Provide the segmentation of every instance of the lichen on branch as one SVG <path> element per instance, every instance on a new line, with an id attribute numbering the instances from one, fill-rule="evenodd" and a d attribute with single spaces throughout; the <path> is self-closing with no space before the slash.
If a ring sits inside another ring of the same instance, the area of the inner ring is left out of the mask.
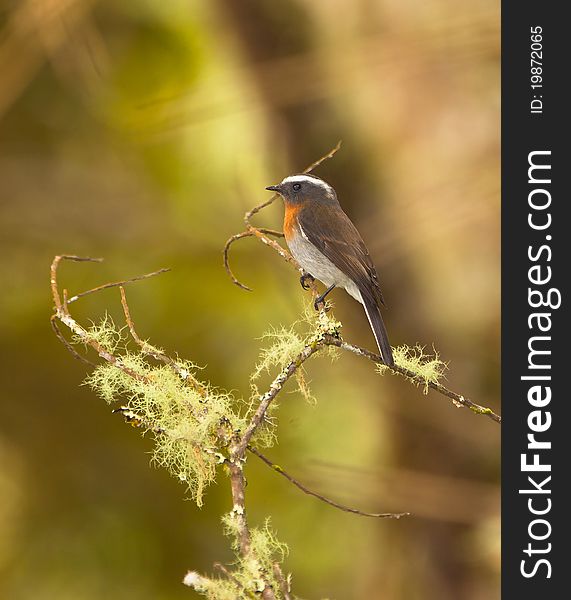
<path id="1" fill-rule="evenodd" d="M 203 503 L 204 488 L 215 480 L 217 465 L 220 461 L 222 432 L 240 431 L 247 424 L 237 409 L 237 402 L 229 393 L 218 390 L 206 384 L 199 387 L 191 385 L 168 365 L 151 365 L 142 351 L 133 352 L 123 347 L 118 359 L 126 370 L 121 369 L 110 363 L 101 363 L 86 379 L 86 383 L 102 398 L 109 403 L 120 402 L 124 410 L 136 413 L 145 430 L 155 437 L 153 462 L 164 467 L 187 486 L 189 493 L 199 506 Z M 178 360 L 180 370 L 197 380 L 197 366 L 190 362 Z M 110 334 L 109 321 L 105 321 L 106 336 L 115 341 L 117 337 Z M 135 373 L 139 377 L 134 377 L 129 373 Z M 117 353 L 116 345 L 113 351 Z"/>
<path id="2" fill-rule="evenodd" d="M 414 346 L 402 345 L 392 348 L 395 365 L 402 370 L 396 372 L 403 376 L 418 386 L 423 385 L 423 394 L 428 394 L 431 384 L 436 385 L 440 384 L 445 375 L 448 365 L 440 359 L 438 352 L 434 348 L 434 354 L 428 354 L 423 346 L 417 344 Z M 382 375 L 392 371 L 387 365 L 381 364 L 377 364 L 377 372 Z M 411 373 L 414 377 L 404 374 Z"/>
<path id="3" fill-rule="evenodd" d="M 265 600 L 291 600 L 291 577 L 283 575 L 281 566 L 288 548 L 278 541 L 267 520 L 263 527 L 250 527 L 246 513 L 246 478 L 244 469 L 249 451 L 303 492 L 340 510 L 366 517 L 399 518 L 409 513 L 371 513 L 345 506 L 311 490 L 261 454 L 256 448 L 271 446 L 276 438 L 274 415 L 278 397 L 292 377 L 297 383 L 297 391 L 308 400 L 313 399 L 304 370 L 305 363 L 317 354 L 337 355 L 341 349 L 373 361 L 379 372 L 399 374 L 416 384 L 436 391 L 456 404 L 500 422 L 499 415 L 444 387 L 441 382 L 446 366 L 437 355 L 428 357 L 421 346 L 393 348 L 395 367 L 384 365 L 379 355 L 344 341 L 341 335 L 341 324 L 333 318 L 329 302 L 318 311 L 306 310 L 304 317 L 292 326 L 274 328 L 262 338 L 268 344 L 262 350 L 250 379 L 251 387 L 249 398 L 236 396 L 200 380 L 197 364 L 166 355 L 164 351 L 137 336 L 123 286 L 163 273 L 164 269 L 129 279 L 101 285 L 70 297 L 58 284 L 58 269 L 62 260 L 97 263 L 101 260 L 70 255 L 55 256 L 51 266 L 51 287 L 55 310 L 51 320 L 53 331 L 74 357 L 94 365 L 74 348 L 79 344 L 95 352 L 101 361 L 85 381 L 106 402 L 120 406 L 113 411 L 122 413 L 127 420 L 155 438 L 153 462 L 165 467 L 185 485 L 198 505 L 202 505 L 206 487 L 215 480 L 221 464 L 230 484 L 233 508 L 223 519 L 225 533 L 230 537 L 236 557 L 232 566 L 214 565 L 223 576 L 210 578 L 190 570 L 183 582 L 210 600 L 234 600 L 238 598 L 261 598 Z M 68 305 L 89 294 L 119 286 L 126 325 L 120 328 L 107 316 L 97 325 L 85 328 L 70 313 Z M 246 231 L 231 237 L 224 248 L 224 264 L 234 283 L 245 288 L 232 274 L 228 260 L 228 251 L 233 241 L 254 236 L 299 270 L 299 266 L 284 247 L 276 242 L 280 232 L 253 226 L 250 218 L 274 201 L 275 196 L 245 214 Z M 307 168 L 306 173 L 336 153 L 338 146 Z M 71 342 L 64 336 L 60 324 L 71 330 Z M 311 288 L 314 299 L 318 293 L 313 283 Z M 260 390 L 264 376 L 270 381 Z"/>

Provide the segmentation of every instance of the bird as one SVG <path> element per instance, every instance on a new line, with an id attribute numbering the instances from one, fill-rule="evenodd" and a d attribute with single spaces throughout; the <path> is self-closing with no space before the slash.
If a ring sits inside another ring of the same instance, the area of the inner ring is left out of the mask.
<path id="1" fill-rule="evenodd" d="M 284 201 L 285 209 L 283 231 L 289 250 L 304 272 L 300 279 L 303 288 L 308 290 L 307 279 L 319 279 L 326 287 L 326 291 L 314 301 L 316 308 L 335 287 L 342 288 L 363 306 L 383 361 L 388 366 L 394 366 L 393 355 L 386 328 L 381 313 L 381 306 L 385 305 L 377 272 L 368 250 L 356 227 L 340 206 L 335 189 L 324 180 L 312 174 L 295 174 L 285 178 L 279 183 L 265 188 L 280 195 Z"/>

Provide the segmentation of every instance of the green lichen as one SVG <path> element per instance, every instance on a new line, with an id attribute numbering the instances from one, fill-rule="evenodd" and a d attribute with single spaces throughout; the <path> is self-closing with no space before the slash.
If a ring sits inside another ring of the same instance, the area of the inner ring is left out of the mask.
<path id="1" fill-rule="evenodd" d="M 312 305 L 307 305 L 302 318 L 289 327 L 281 327 L 272 329 L 260 338 L 269 343 L 261 350 L 259 359 L 250 378 L 251 390 L 250 403 L 247 413 L 249 417 L 257 407 L 261 396 L 259 383 L 263 375 L 271 375 L 275 376 L 289 367 L 291 363 L 295 363 L 304 349 L 320 341 L 327 335 L 338 336 L 341 328 L 341 323 L 334 319 L 330 312 L 320 311 L 315 311 Z M 267 411 L 265 420 L 256 432 L 253 440 L 258 446 L 269 447 L 275 443 L 275 413 L 279 405 L 275 399 Z M 317 400 L 312 393 L 307 377 L 307 373 L 303 365 L 298 364 L 294 376 L 297 386 L 296 391 L 307 401 L 312 404 L 316 404 Z M 319 352 L 327 355 L 334 360 L 338 355 L 338 349 L 332 346 L 326 346 Z"/>
<path id="2" fill-rule="evenodd" d="M 327 302 L 324 310 L 315 311 L 313 305 L 306 305 L 304 312 L 304 320 L 303 322 L 307 324 L 309 336 L 315 339 L 319 339 L 326 334 L 334 336 L 339 336 L 342 326 L 341 322 L 335 319 L 332 312 L 333 305 L 329 302 Z"/>
<path id="3" fill-rule="evenodd" d="M 255 367 L 251 377 L 251 381 L 257 381 L 264 372 L 271 373 L 272 369 L 276 367 L 281 370 L 291 363 L 300 353 L 306 345 L 306 340 L 295 329 L 295 325 L 289 328 L 283 327 L 272 329 L 264 334 L 260 339 L 264 341 L 270 341 L 269 345 L 261 350 L 258 362 Z"/>
<path id="4" fill-rule="evenodd" d="M 125 332 L 127 327 L 118 328 L 114 323 L 112 318 L 106 313 L 99 324 L 94 324 L 86 330 L 88 338 L 95 341 L 105 350 L 110 353 L 114 353 L 121 344 L 125 342 L 126 337 Z M 72 342 L 77 344 L 81 343 L 85 344 L 85 339 L 75 334 L 72 336 Z"/>
<path id="5" fill-rule="evenodd" d="M 222 517 L 224 532 L 231 540 L 233 548 L 236 554 L 236 559 L 233 565 L 232 576 L 235 581 L 239 583 L 242 592 L 251 593 L 247 595 L 238 597 L 251 597 L 251 594 L 260 594 L 266 585 L 271 585 L 277 598 L 281 598 L 280 585 L 276 578 L 273 567 L 275 563 L 281 564 L 288 553 L 288 547 L 279 541 L 270 526 L 269 517 L 262 528 L 254 528 L 250 530 L 250 548 L 246 557 L 239 554 L 239 533 L 238 516 L 234 510 Z"/>
<path id="6" fill-rule="evenodd" d="M 303 318 L 289 327 L 274 328 L 263 335 L 260 339 L 270 341 L 269 345 L 261 350 L 259 359 L 251 376 L 252 388 L 255 395 L 259 393 L 256 383 L 264 373 L 271 374 L 274 370 L 281 371 L 289 366 L 300 355 L 304 348 L 320 340 L 326 335 L 338 335 L 341 328 L 341 323 L 332 318 L 328 312 L 322 311 L 316 311 L 312 308 L 306 307 Z M 306 381 L 304 369 L 299 367 L 296 376 L 299 390 L 306 399 L 313 400 L 311 393 Z M 330 347 L 332 357 L 337 355 L 336 348 Z"/>
<path id="7" fill-rule="evenodd" d="M 208 600 L 234 600 L 244 598 L 252 598 L 243 594 L 243 590 L 234 582 L 228 579 L 220 578 L 206 578 L 194 572 L 190 572 L 185 578 L 185 583 L 190 586 L 198 593 L 203 596 Z"/>
<path id="8" fill-rule="evenodd" d="M 216 479 L 216 465 L 220 462 L 217 450 L 220 443 L 219 434 L 221 424 L 232 430 L 242 429 L 246 423 L 236 410 L 237 403 L 231 395 L 205 384 L 194 386 L 196 367 L 190 362 L 178 361 L 179 368 L 188 373 L 192 380 L 185 380 L 169 365 L 150 365 L 142 354 L 125 351 L 119 358 L 121 365 L 128 373 L 112 364 L 106 363 L 96 368 L 86 381 L 103 399 L 110 403 L 120 401 L 125 408 L 136 414 L 141 425 L 155 436 L 153 460 L 156 464 L 165 467 L 187 487 L 192 498 L 201 506 L 205 487 Z"/>
<path id="9" fill-rule="evenodd" d="M 477 414 L 484 415 L 494 415 L 493 411 L 489 408 L 477 406 L 469 406 L 470 410 Z"/>
<path id="10" fill-rule="evenodd" d="M 259 359 L 250 378 L 251 394 L 249 415 L 257 408 L 261 394 L 258 384 L 264 374 L 271 375 L 276 375 L 288 367 L 300 355 L 307 343 L 306 337 L 298 331 L 298 323 L 293 324 L 290 328 L 282 327 L 273 329 L 263 335 L 261 339 L 270 343 L 261 350 Z M 267 412 L 265 421 L 256 433 L 256 443 L 263 447 L 269 447 L 275 443 L 274 422 L 274 416 L 279 404 L 274 401 Z M 307 401 L 314 402 L 307 379 L 305 370 L 301 366 L 296 372 L 294 377 L 297 384 L 297 390 Z"/>
<path id="11" fill-rule="evenodd" d="M 412 376 L 405 375 L 411 381 L 418 385 L 423 385 L 423 392 L 427 395 L 430 384 L 438 384 L 444 376 L 445 372 L 448 368 L 447 363 L 443 362 L 436 351 L 432 355 L 425 352 L 425 347 L 418 344 L 413 347 L 403 345 L 393 348 L 393 356 L 395 365 L 407 371 Z M 388 371 L 392 372 L 387 366 L 379 364 L 376 370 L 383 375 Z"/>

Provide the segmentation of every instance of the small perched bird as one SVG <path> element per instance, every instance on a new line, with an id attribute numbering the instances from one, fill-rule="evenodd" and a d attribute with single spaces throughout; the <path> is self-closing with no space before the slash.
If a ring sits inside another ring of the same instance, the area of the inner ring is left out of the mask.
<path id="1" fill-rule="evenodd" d="M 392 352 L 380 310 L 384 302 L 376 270 L 365 244 L 356 228 L 339 204 L 335 190 L 322 179 L 313 175 L 300 174 L 287 177 L 279 184 L 265 188 L 280 194 L 285 204 L 284 233 L 287 244 L 292 254 L 305 272 L 300 279 L 302 286 L 307 289 L 306 278 L 317 278 L 328 288 L 316 301 L 316 308 L 335 287 L 341 287 L 363 305 L 384 363 L 390 366 L 394 364 Z"/>

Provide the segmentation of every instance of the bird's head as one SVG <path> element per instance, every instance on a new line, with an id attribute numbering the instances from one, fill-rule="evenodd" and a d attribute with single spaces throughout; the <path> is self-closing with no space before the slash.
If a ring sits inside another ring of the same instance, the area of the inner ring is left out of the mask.
<path id="1" fill-rule="evenodd" d="M 308 202 L 321 202 L 326 203 L 337 202 L 337 197 L 334 188 L 323 180 L 313 175 L 303 174 L 298 174 L 285 177 L 280 184 L 269 186 L 265 189 L 279 193 L 286 203 L 298 204 Z"/>

